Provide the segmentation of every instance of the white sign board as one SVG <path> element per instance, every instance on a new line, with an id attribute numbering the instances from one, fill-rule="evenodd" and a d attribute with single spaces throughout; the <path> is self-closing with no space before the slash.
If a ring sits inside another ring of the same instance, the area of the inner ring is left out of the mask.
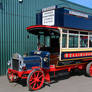
<path id="1" fill-rule="evenodd" d="M 52 7 L 44 8 L 42 9 L 42 13 L 43 12 L 56 9 L 56 6 L 50 6 Z"/>
<path id="2" fill-rule="evenodd" d="M 70 14 L 83 17 L 88 18 L 88 15 L 83 13 L 73 11 L 69 11 L 69 15 Z"/>
<path id="3" fill-rule="evenodd" d="M 53 9 L 51 10 L 43 11 L 42 14 L 42 25 L 46 25 L 53 26 L 55 23 L 55 10 Z"/>

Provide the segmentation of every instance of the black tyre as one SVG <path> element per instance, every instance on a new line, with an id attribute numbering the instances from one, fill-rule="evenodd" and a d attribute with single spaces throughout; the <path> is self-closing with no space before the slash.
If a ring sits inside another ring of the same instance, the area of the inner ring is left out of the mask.
<path id="1" fill-rule="evenodd" d="M 92 77 L 92 62 L 89 62 L 86 67 L 86 72 L 87 76 Z"/>
<path id="2" fill-rule="evenodd" d="M 27 85 L 29 90 L 32 91 L 40 89 L 43 85 L 44 83 L 44 75 L 43 71 L 42 71 L 39 69 L 34 69 L 28 76 L 27 81 Z"/>

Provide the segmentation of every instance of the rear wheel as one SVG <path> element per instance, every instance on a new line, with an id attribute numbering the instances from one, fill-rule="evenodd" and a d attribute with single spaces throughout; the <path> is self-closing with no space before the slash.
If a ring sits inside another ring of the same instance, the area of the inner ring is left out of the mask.
<path id="1" fill-rule="evenodd" d="M 90 77 L 92 77 L 92 62 L 91 62 L 87 64 L 86 69 L 86 74 Z"/>
<path id="2" fill-rule="evenodd" d="M 27 84 L 30 91 L 35 90 L 36 90 L 40 89 L 43 85 L 44 81 L 44 75 L 43 71 L 39 70 L 40 69 L 36 69 L 34 70 L 28 75 Z"/>

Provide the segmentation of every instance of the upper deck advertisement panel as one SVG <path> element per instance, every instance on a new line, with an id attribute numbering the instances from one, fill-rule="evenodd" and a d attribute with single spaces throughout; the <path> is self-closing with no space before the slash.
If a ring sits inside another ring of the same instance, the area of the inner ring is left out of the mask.
<path id="1" fill-rule="evenodd" d="M 50 7 L 42 9 L 42 11 L 41 12 L 37 14 L 36 20 L 36 24 L 39 25 L 44 25 L 53 26 L 64 27 L 73 28 L 87 30 L 92 30 L 92 15 L 85 13 L 81 11 L 71 9 L 63 7 L 64 8 L 57 8 L 57 6 L 53 6 L 51 7 Z"/>

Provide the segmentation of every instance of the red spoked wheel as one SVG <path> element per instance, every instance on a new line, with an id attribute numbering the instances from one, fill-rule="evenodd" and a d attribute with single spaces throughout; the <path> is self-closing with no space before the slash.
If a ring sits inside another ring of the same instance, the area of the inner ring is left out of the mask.
<path id="1" fill-rule="evenodd" d="M 15 75 L 11 72 L 7 72 L 7 77 L 10 83 L 17 81 L 17 79 L 18 79 L 16 75 Z"/>
<path id="2" fill-rule="evenodd" d="M 43 71 L 42 71 L 38 69 L 37 70 L 33 70 L 29 75 L 27 80 L 27 84 L 30 91 L 34 90 L 38 90 L 39 89 L 43 86 L 44 80 L 44 75 Z"/>
<path id="3" fill-rule="evenodd" d="M 86 68 L 86 72 L 89 77 L 92 77 L 92 62 L 91 62 L 89 63 L 88 63 Z"/>

